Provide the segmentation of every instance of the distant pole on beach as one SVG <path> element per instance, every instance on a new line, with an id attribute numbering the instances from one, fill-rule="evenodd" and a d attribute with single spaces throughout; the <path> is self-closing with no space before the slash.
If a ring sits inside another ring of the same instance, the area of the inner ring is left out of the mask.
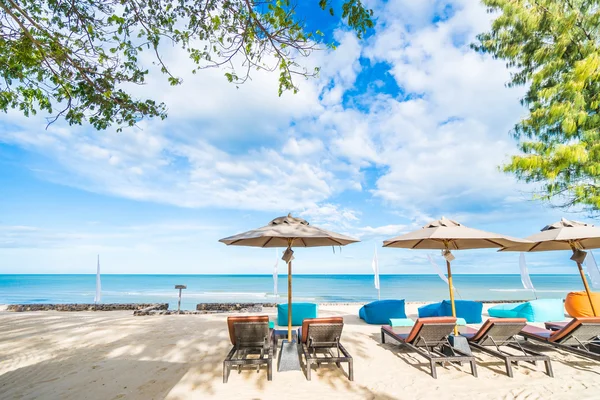
<path id="1" fill-rule="evenodd" d="M 175 289 L 177 289 L 179 290 L 178 303 L 178 314 L 180 313 L 181 299 L 182 295 L 182 291 L 183 289 L 187 289 L 187 286 L 185 285 L 175 285 Z"/>
<path id="2" fill-rule="evenodd" d="M 278 257 L 279 252 L 278 252 L 277 248 L 275 248 L 276 262 L 274 266 L 273 278 L 274 288 L 274 297 L 278 297 L 278 267 L 279 255 Z"/>
<path id="3" fill-rule="evenodd" d="M 96 285 L 96 290 L 94 300 L 94 304 L 96 305 L 101 302 L 101 284 L 100 269 L 99 254 L 97 257 L 97 264 Z"/>
<path id="4" fill-rule="evenodd" d="M 379 275 L 378 260 L 376 248 L 375 249 L 374 256 L 372 262 L 372 268 L 374 272 L 374 285 L 377 290 L 378 296 L 378 300 L 380 300 L 380 284 Z"/>

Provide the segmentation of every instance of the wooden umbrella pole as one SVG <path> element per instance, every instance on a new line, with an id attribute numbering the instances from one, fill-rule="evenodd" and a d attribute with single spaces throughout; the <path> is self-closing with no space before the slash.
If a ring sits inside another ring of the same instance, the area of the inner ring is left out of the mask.
<path id="1" fill-rule="evenodd" d="M 577 262 L 577 265 L 587 294 L 591 308 L 594 316 L 598 316 L 595 309 L 591 295 L 590 289 L 581 264 L 580 262 Z"/>
<path id="2" fill-rule="evenodd" d="M 450 261 L 446 260 L 447 268 L 448 280 L 450 295 L 452 314 L 453 317 L 456 318 L 456 313 L 454 297 L 453 288 L 452 276 L 451 267 Z M 458 329 L 456 324 L 454 327 L 454 335 L 457 336 L 458 334 Z"/>
<path id="3" fill-rule="evenodd" d="M 291 344 L 292 338 L 292 264 L 291 259 L 288 265 L 288 340 Z"/>
<path id="4" fill-rule="evenodd" d="M 591 295 L 591 292 L 580 261 L 579 261 L 575 259 L 575 260 L 577 264 L 580 275 L 583 282 L 586 293 L 591 307 L 592 312 L 594 316 L 598 316 L 595 309 Z M 574 254 L 576 254 L 577 250 L 581 248 L 582 247 L 575 242 L 570 242 L 570 245 Z"/>

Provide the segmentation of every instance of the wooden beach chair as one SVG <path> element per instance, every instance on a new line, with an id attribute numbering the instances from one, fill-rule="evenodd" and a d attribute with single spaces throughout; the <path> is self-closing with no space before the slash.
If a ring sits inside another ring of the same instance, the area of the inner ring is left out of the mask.
<path id="1" fill-rule="evenodd" d="M 526 318 L 490 318 L 477 330 L 471 328 L 471 332 L 460 333 L 467 338 L 470 346 L 486 353 L 490 355 L 501 359 L 505 362 L 507 375 L 513 378 L 512 364 L 518 365 L 519 362 L 529 362 L 535 365 L 537 361 L 545 362 L 546 372 L 550 377 L 553 377 L 553 372 L 549 356 L 523 348 L 515 338 L 527 324 Z"/>
<path id="2" fill-rule="evenodd" d="M 526 338 L 551 345 L 557 348 L 594 360 L 600 361 L 600 317 L 583 317 L 581 318 L 574 318 L 560 329 L 556 330 L 550 330 L 530 325 L 527 325 L 521 330 L 520 335 Z"/>
<path id="3" fill-rule="evenodd" d="M 385 337 L 389 336 L 401 344 L 408 347 L 429 361 L 431 370 L 431 374 L 433 378 L 437 378 L 436 368 L 438 364 L 444 364 L 448 362 L 456 362 L 462 365 L 463 361 L 470 363 L 472 375 L 477 377 L 476 365 L 474 356 L 467 354 L 451 346 L 448 340 L 448 336 L 453 333 L 453 330 L 456 323 L 456 318 L 452 317 L 426 317 L 428 318 L 418 318 L 409 333 L 398 333 L 395 329 L 388 325 L 381 326 L 381 337 L 382 343 L 385 343 Z"/>
<path id="4" fill-rule="evenodd" d="M 306 362 L 306 376 L 307 380 L 311 381 L 311 366 L 316 363 L 317 367 L 324 363 L 334 363 L 341 369 L 341 363 L 348 363 L 348 377 L 350 381 L 354 381 L 353 368 L 353 360 L 351 356 L 341 343 L 340 340 L 344 324 L 342 317 L 332 317 L 328 318 L 318 318 L 304 319 L 302 324 L 301 333 L 302 352 Z"/>
<path id="5" fill-rule="evenodd" d="M 255 365 L 258 373 L 261 365 L 267 365 L 267 380 L 272 381 L 272 368 L 273 350 L 268 316 L 233 316 L 227 318 L 230 340 L 233 346 L 223 362 L 223 382 L 227 383 L 231 367 L 237 366 L 239 371 L 242 366 Z"/>

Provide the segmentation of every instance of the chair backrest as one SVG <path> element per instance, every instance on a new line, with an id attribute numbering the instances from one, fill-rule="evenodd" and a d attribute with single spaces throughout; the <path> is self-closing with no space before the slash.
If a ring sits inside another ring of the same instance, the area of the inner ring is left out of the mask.
<path id="1" fill-rule="evenodd" d="M 311 335 L 313 342 L 333 342 L 336 334 L 339 340 L 343 326 L 343 317 L 330 317 L 328 318 L 318 318 L 304 319 L 302 325 L 302 337 L 301 339 L 302 343 L 307 343 L 310 334 Z M 319 327 L 324 324 L 326 326 Z M 327 340 L 332 338 L 332 340 Z"/>
<path id="2" fill-rule="evenodd" d="M 269 326 L 268 322 L 240 322 L 234 323 L 235 335 L 235 346 L 240 347 L 265 347 L 269 345 Z"/>
<path id="3" fill-rule="evenodd" d="M 474 336 L 468 340 L 484 346 L 488 346 L 496 344 L 499 345 L 512 341 L 514 336 L 520 333 L 520 332 L 526 325 L 528 321 L 524 318 L 490 318 L 485 322 Z"/>
<path id="4" fill-rule="evenodd" d="M 415 324 L 411 330 L 405 341 L 414 345 L 422 347 L 427 346 L 434 346 L 445 343 L 447 342 L 447 338 L 452 332 L 456 323 L 456 318 L 452 317 L 429 317 L 427 318 L 420 318 L 416 320 Z"/>
<path id="5" fill-rule="evenodd" d="M 549 341 L 567 345 L 576 345 L 582 343 L 589 343 L 589 342 L 597 339 L 600 335 L 600 317 L 583 317 L 581 318 L 574 318 L 563 328 L 550 336 Z"/>
<path id="6" fill-rule="evenodd" d="M 269 317 L 265 315 L 260 316 L 231 316 L 227 318 L 228 330 L 231 343 L 234 345 L 236 344 L 236 334 L 235 323 L 267 323 L 267 334 L 268 330 Z"/>

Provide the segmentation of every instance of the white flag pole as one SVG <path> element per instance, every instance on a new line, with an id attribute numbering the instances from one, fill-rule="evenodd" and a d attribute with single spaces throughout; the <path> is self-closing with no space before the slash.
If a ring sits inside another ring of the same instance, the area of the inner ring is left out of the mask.
<path id="1" fill-rule="evenodd" d="M 278 295 L 278 263 L 279 259 L 278 254 L 278 250 L 276 249 L 275 248 L 276 262 L 274 266 L 273 278 L 274 288 L 274 296 L 277 297 Z"/>
<path id="2" fill-rule="evenodd" d="M 101 288 L 100 267 L 99 256 L 98 254 L 97 263 L 96 286 L 96 291 L 94 301 L 95 304 L 97 304 L 102 301 L 101 300 Z"/>
<path id="3" fill-rule="evenodd" d="M 442 270 L 435 262 L 430 254 L 427 255 L 429 261 L 436 271 L 436 272 L 440 278 L 441 279 L 447 284 L 449 284 L 448 278 L 447 277 Z M 452 286 L 452 290 L 456 293 L 458 297 L 462 299 L 462 297 L 459 292 L 453 284 Z"/>
<path id="4" fill-rule="evenodd" d="M 526 265 L 525 255 L 522 251 L 520 254 L 519 260 L 521 279 L 523 285 L 525 289 L 532 290 L 535 297 L 537 300 L 537 294 L 534 287 L 529 274 L 528 269 Z"/>
<path id="5" fill-rule="evenodd" d="M 374 257 L 372 261 L 372 268 L 374 272 L 374 285 L 377 290 L 378 294 L 378 300 L 380 300 L 380 287 L 379 274 L 378 263 L 377 252 L 377 248 L 375 248 Z"/>
<path id="6" fill-rule="evenodd" d="M 588 253 L 585 259 L 586 268 L 592 284 L 592 287 L 596 289 L 600 289 L 600 272 L 598 268 L 597 264 L 592 252 L 588 250 Z"/>

